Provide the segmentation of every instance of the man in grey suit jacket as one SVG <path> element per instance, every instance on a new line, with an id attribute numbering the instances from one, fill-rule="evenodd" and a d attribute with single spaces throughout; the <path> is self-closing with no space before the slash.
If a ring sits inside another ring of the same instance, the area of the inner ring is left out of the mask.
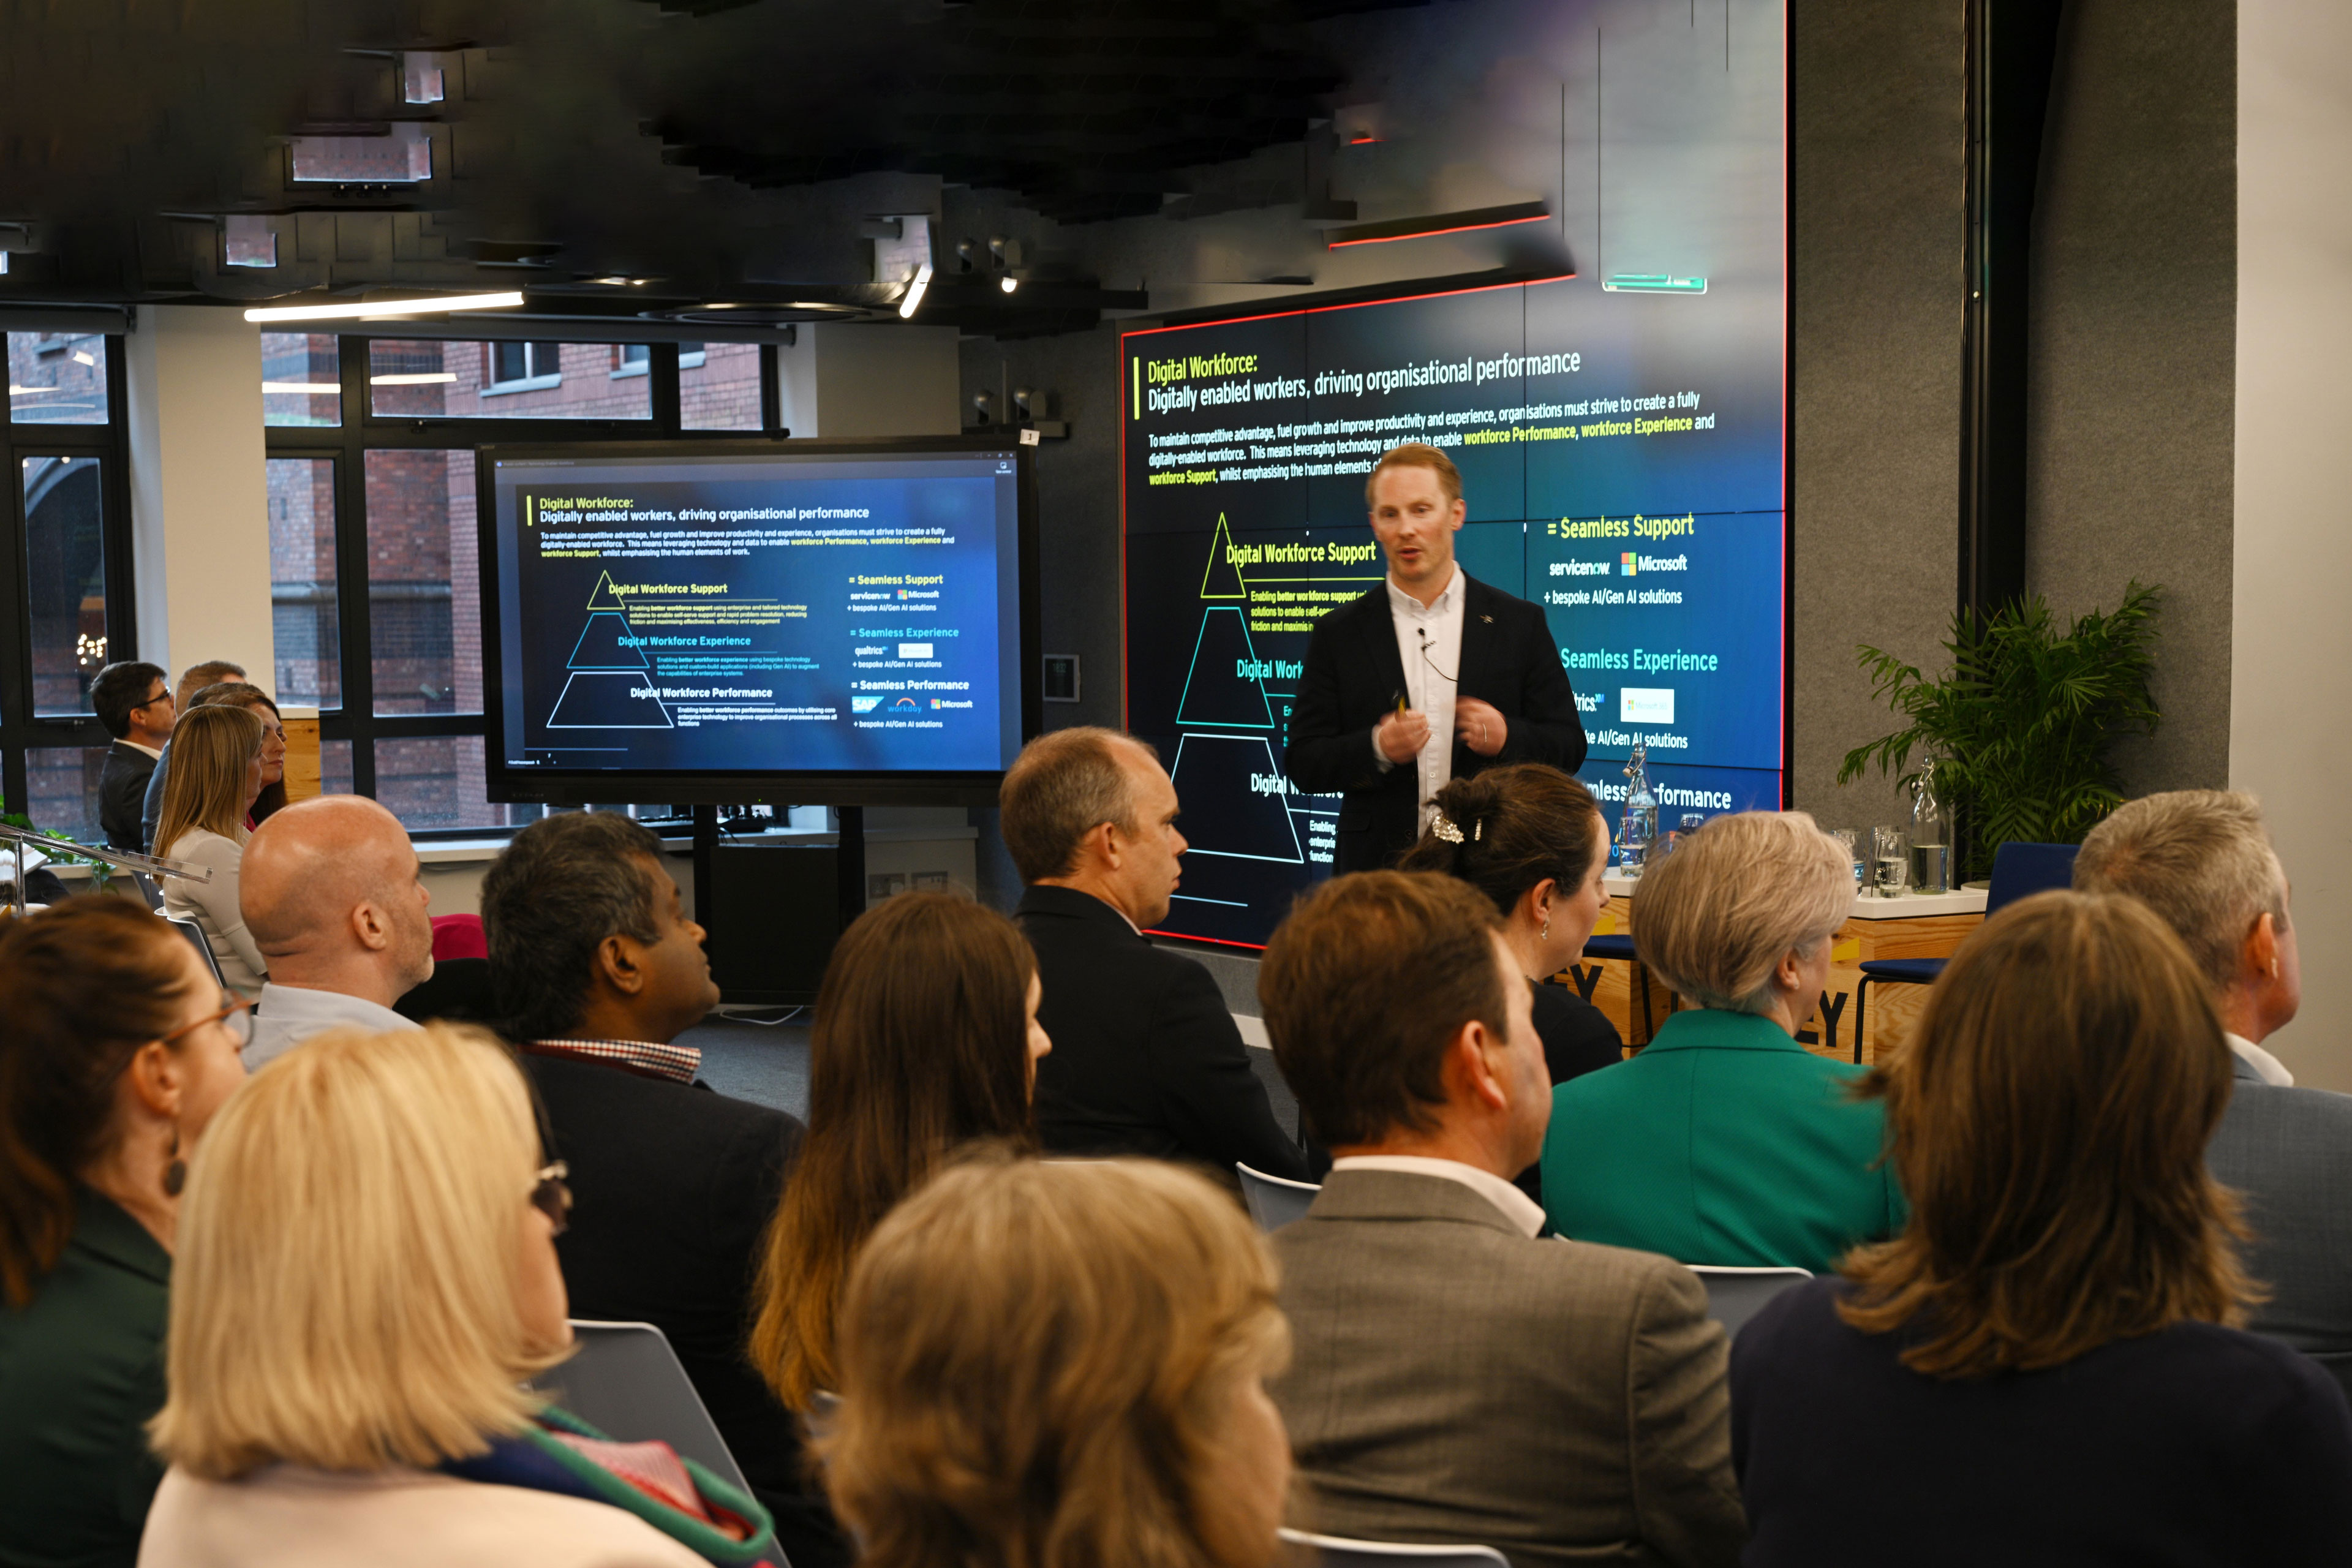
<path id="1" fill-rule="evenodd" d="M 2073 876 L 2077 890 L 2126 893 L 2148 904 L 2179 935 L 2204 973 L 2235 1058 L 2232 1099 L 2208 1152 L 2208 1163 L 2217 1180 L 2242 1194 L 2254 1240 L 2245 1253 L 2246 1270 L 2271 1291 L 2247 1326 L 2319 1359 L 2352 1391 L 2352 1097 L 2294 1087 L 2293 1075 L 2262 1043 L 2294 1019 L 2300 1004 L 2299 952 L 2290 912 L 2290 889 L 2252 795 L 2236 792 L 2183 791 L 2155 795 L 2126 804 L 2086 837 Z"/>
<path id="2" fill-rule="evenodd" d="M 1560 1568 L 1584 1563 L 1733 1564 L 1748 1534 L 1730 1461 L 1726 1341 L 1696 1276 L 1664 1258 L 1544 1235 L 1544 1214 L 1508 1180 L 1538 1154 L 1552 1101 L 1528 989 L 1499 940 L 1493 906 L 1465 884 L 1444 876 L 1377 871 L 1335 879 L 1302 900 L 1267 949 L 1259 988 L 1274 1051 L 1311 1128 L 1336 1156 L 1329 1176 L 1306 1216 L 1274 1234 L 1294 1347 L 1290 1368 L 1269 1386 L 1292 1436 L 1302 1488 L 1292 1522 L 1307 1530 L 1383 1542 L 1490 1544 L 1518 1568 Z"/>

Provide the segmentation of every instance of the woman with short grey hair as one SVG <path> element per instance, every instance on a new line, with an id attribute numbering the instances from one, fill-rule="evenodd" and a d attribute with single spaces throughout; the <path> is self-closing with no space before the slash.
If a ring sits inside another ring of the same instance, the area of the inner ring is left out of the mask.
<path id="1" fill-rule="evenodd" d="M 1559 1085 L 1541 1164 L 1546 1207 L 1557 1229 L 1579 1240 L 1641 1248 L 1698 1265 L 1793 1266 L 1823 1272 L 1851 1246 L 1892 1235 L 1906 1218 L 1902 1198 L 1883 1159 L 1883 1113 L 1848 1092 L 1863 1068 L 1811 1054 L 1794 1038 L 1816 1009 L 1853 891 L 1848 856 L 1807 814 L 1742 813 L 1713 818 L 1645 874 L 1633 899 L 1633 938 L 1641 960 L 1687 1003 L 1633 1060 Z"/>

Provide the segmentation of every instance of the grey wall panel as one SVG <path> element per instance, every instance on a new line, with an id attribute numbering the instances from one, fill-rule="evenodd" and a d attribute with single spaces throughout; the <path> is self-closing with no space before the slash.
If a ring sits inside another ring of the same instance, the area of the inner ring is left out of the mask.
<path id="1" fill-rule="evenodd" d="M 1842 0 L 1792 7 L 1793 161 L 1793 804 L 1834 826 L 1907 820 L 1907 804 L 1874 777 L 1843 789 L 1833 782 L 1844 752 L 1895 727 L 1892 714 L 1874 702 L 1853 650 L 1866 642 L 1932 669 L 1955 602 L 1962 259 L 1962 29 L 1958 0 L 1930 6 L 1894 0 Z"/>
<path id="2" fill-rule="evenodd" d="M 2027 583 L 2063 617 L 2114 606 L 2131 577 L 2165 585 L 2156 692 L 2166 720 L 2155 738 L 2127 742 L 2121 755 L 2127 793 L 2222 785 L 2227 778 L 2230 715 L 2237 191 L 2235 6 L 2201 0 L 2074 0 L 2061 43 L 2035 215 Z"/>

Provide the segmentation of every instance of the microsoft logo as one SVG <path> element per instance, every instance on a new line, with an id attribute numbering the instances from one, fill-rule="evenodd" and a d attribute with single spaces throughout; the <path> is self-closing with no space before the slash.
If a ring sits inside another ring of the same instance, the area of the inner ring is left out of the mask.
<path id="1" fill-rule="evenodd" d="M 1637 556 L 1633 551 L 1621 553 L 1620 574 L 1625 576 L 1636 575 L 1637 571 Z"/>

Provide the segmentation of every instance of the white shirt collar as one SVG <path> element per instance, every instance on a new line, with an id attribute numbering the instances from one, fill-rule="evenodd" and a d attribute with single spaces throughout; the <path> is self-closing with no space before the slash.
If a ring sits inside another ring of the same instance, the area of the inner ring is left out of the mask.
<path id="1" fill-rule="evenodd" d="M 152 759 L 160 760 L 162 753 L 160 749 L 149 747 L 126 737 L 120 740 L 119 743 L 147 755 Z"/>
<path id="2" fill-rule="evenodd" d="M 2295 1081 L 2291 1070 L 2262 1047 L 2242 1037 L 2225 1031 L 2225 1038 L 2231 1049 L 2252 1068 L 2263 1083 L 2277 1087 L 2294 1087 Z"/>
<path id="3" fill-rule="evenodd" d="M 414 1029 L 420 1026 L 390 1009 L 367 999 L 335 991 L 265 982 L 256 1002 L 254 1038 L 240 1052 L 248 1073 L 254 1071 L 310 1037 L 343 1025 L 380 1031 Z"/>
<path id="4" fill-rule="evenodd" d="M 1392 578 L 1384 575 L 1383 582 L 1387 588 L 1392 611 L 1418 615 L 1443 616 L 1452 611 L 1454 600 L 1463 587 L 1464 575 L 1457 561 L 1445 589 L 1424 607 L 1419 598 L 1399 587 Z"/>
<path id="5" fill-rule="evenodd" d="M 1507 1220 L 1531 1238 L 1539 1234 L 1546 1221 L 1545 1210 L 1510 1182 L 1466 1163 L 1441 1158 L 1398 1155 L 1363 1155 L 1335 1159 L 1332 1171 L 1373 1170 L 1427 1175 L 1456 1182 L 1485 1196 Z"/>

